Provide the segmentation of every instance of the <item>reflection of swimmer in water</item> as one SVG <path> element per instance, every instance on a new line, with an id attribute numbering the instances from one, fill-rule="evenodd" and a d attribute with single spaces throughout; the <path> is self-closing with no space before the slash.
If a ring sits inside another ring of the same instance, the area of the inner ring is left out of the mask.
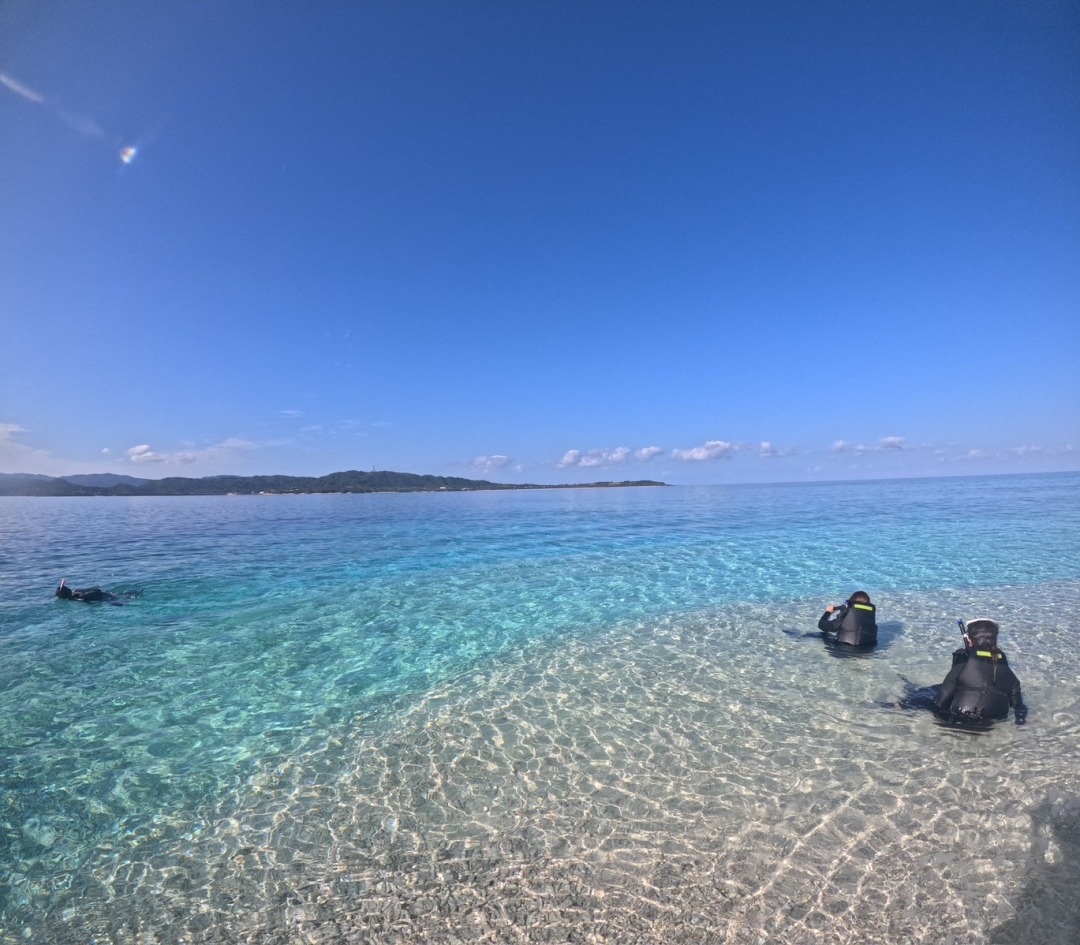
<path id="1" fill-rule="evenodd" d="M 897 705 L 903 709 L 930 709 L 944 722 L 965 727 L 988 728 L 992 722 L 1005 719 L 1012 706 L 1017 726 L 1025 723 L 1028 710 L 1023 701 L 1019 680 L 1008 665 L 1005 654 L 997 646 L 998 623 L 985 618 L 960 623 L 964 633 L 965 647 L 952 653 L 953 665 L 944 681 L 939 685 L 919 688 L 905 679 L 907 692 Z"/>
<path id="2" fill-rule="evenodd" d="M 72 600 L 89 603 L 96 602 L 106 602 L 118 605 L 122 603 L 121 598 L 98 587 L 79 589 L 74 589 L 67 586 L 66 579 L 62 579 L 55 592 L 55 597 L 62 600 Z M 127 592 L 123 595 L 124 600 L 137 596 L 141 592 L 136 590 Z"/>
<path id="3" fill-rule="evenodd" d="M 838 608 L 832 604 L 828 606 L 819 621 L 818 626 L 826 642 L 862 649 L 872 649 L 877 643 L 876 609 L 866 591 L 855 591 L 845 603 Z M 835 632 L 835 639 L 829 636 Z"/>

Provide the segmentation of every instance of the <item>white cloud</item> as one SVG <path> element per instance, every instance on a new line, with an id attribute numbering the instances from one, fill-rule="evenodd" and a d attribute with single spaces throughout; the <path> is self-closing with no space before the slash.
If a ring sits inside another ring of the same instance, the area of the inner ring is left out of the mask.
<path id="1" fill-rule="evenodd" d="M 842 439 L 838 439 L 832 444 L 831 451 L 838 453 L 849 451 L 853 448 L 851 443 Z"/>
<path id="2" fill-rule="evenodd" d="M 901 450 L 905 448 L 906 437 L 898 436 L 882 437 L 879 441 L 880 448 L 884 450 Z"/>
<path id="3" fill-rule="evenodd" d="M 662 448 L 655 446 L 651 446 L 639 449 L 634 454 L 637 459 L 643 462 L 648 462 L 664 452 Z"/>
<path id="4" fill-rule="evenodd" d="M 626 447 L 618 447 L 612 450 L 604 449 L 594 449 L 584 452 L 575 449 L 567 451 L 557 465 L 559 469 L 573 466 L 592 468 L 620 464 L 626 461 L 632 454 L 631 449 Z"/>
<path id="5" fill-rule="evenodd" d="M 296 418 L 304 416 L 304 411 L 295 409 L 283 409 L 279 411 L 281 416 L 288 418 Z"/>
<path id="6" fill-rule="evenodd" d="M 676 449 L 672 450 L 672 456 L 678 459 L 689 461 L 707 461 L 732 458 L 738 450 L 738 446 L 729 442 L 720 440 L 711 440 L 700 446 L 685 450 Z"/>

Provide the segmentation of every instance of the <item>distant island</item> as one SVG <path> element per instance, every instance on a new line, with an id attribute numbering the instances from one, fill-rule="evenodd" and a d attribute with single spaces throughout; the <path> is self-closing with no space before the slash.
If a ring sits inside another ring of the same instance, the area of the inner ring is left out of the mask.
<path id="1" fill-rule="evenodd" d="M 61 477 L 27 474 L 0 473 L 0 496 L 37 496 L 42 497 L 101 496 L 271 495 L 406 492 L 491 491 L 666 486 L 663 482 L 646 480 L 555 485 L 503 484 L 482 480 L 382 471 L 363 472 L 354 470 L 334 473 L 321 477 L 269 476 L 214 476 L 199 478 L 170 477 L 156 480 L 113 474 L 91 474 Z"/>

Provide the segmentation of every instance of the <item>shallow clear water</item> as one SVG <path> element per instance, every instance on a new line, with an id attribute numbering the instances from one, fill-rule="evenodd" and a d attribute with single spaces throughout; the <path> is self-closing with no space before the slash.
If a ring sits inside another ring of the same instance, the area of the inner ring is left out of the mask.
<path id="1" fill-rule="evenodd" d="M 1080 930 L 1080 662 L 1075 645 L 1080 613 L 1080 474 L 815 485 L 402 495 L 0 500 L 0 942 L 149 942 L 448 941 L 1026 943 L 1074 945 Z M 1027 727 L 1002 724 L 983 736 L 943 728 L 928 715 L 888 708 L 912 684 L 939 683 L 958 640 L 955 617 L 994 616 L 1032 712 Z M 872 656 L 839 660 L 810 637 L 823 608 L 861 587 L 878 603 L 883 643 Z M 143 591 L 124 607 L 55 602 L 51 596 L 57 581 Z"/>

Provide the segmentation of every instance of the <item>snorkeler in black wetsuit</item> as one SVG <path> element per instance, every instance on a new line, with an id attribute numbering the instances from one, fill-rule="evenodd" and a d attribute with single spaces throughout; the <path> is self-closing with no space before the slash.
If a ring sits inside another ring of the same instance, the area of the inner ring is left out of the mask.
<path id="1" fill-rule="evenodd" d="M 965 647 L 953 652 L 953 665 L 942 684 L 937 688 L 933 698 L 933 711 L 946 721 L 990 722 L 1007 718 L 1010 706 L 1014 709 L 1016 725 L 1026 722 L 1027 708 L 1023 701 L 1019 680 L 1009 666 L 1005 654 L 997 647 L 998 623 L 986 617 L 962 623 Z"/>
<path id="2" fill-rule="evenodd" d="M 877 637 L 876 609 L 866 591 L 855 591 L 846 603 L 837 608 L 831 604 L 819 620 L 818 627 L 827 643 L 867 650 L 874 648 L 878 642 Z M 829 636 L 835 632 L 835 639 Z"/>
<path id="3" fill-rule="evenodd" d="M 1022 697 L 1019 680 L 1008 665 L 1005 654 L 997 646 L 998 623 L 986 617 L 966 622 L 958 621 L 963 631 L 965 646 L 952 654 L 952 668 L 941 685 L 920 687 L 903 677 L 906 693 L 897 703 L 881 703 L 891 708 L 914 709 L 929 709 L 945 724 L 973 730 L 987 730 L 996 722 L 1006 718 L 1010 707 L 1014 709 L 1016 725 L 1025 724 L 1028 711 Z"/>
<path id="4" fill-rule="evenodd" d="M 73 589 L 67 586 L 66 579 L 62 579 L 55 592 L 55 597 L 62 600 L 73 600 L 86 603 L 103 602 L 118 604 L 122 603 L 121 599 L 115 595 L 96 587 L 80 589 Z M 136 590 L 125 593 L 124 598 L 137 597 L 140 592 Z"/>

